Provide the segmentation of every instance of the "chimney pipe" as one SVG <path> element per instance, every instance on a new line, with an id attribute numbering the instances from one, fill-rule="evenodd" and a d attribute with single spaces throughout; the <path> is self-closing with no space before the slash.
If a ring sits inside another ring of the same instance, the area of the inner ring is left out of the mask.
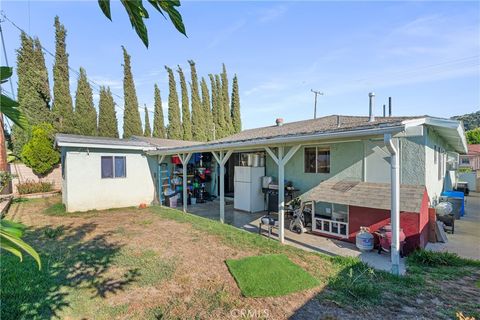
<path id="1" fill-rule="evenodd" d="M 392 98 L 390 97 L 388 98 L 389 112 L 389 117 L 393 116 L 392 115 Z"/>
<path id="2" fill-rule="evenodd" d="M 336 116 L 337 128 L 339 128 L 341 124 L 340 121 L 340 115 L 338 115 Z"/>
<path id="3" fill-rule="evenodd" d="M 374 122 L 375 120 L 374 113 L 373 115 L 374 101 L 375 94 L 374 92 L 370 92 L 369 95 L 369 122 Z"/>
<path id="4" fill-rule="evenodd" d="M 386 106 L 387 105 L 383 104 L 383 116 L 385 119 L 386 115 Z"/>

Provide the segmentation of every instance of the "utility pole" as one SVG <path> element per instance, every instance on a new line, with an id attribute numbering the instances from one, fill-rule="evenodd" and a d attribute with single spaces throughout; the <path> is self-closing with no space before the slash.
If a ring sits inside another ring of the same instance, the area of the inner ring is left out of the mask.
<path id="1" fill-rule="evenodd" d="M 315 95 L 314 112 L 314 119 L 316 119 L 317 111 L 317 97 L 318 95 L 322 95 L 323 97 L 324 93 L 320 91 L 316 91 L 312 89 L 311 88 L 311 93 L 312 91 Z"/>

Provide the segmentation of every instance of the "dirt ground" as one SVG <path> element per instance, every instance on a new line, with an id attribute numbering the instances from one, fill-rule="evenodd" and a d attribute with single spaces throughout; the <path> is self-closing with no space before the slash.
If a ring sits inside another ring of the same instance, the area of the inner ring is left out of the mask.
<path id="1" fill-rule="evenodd" d="M 111 288 L 102 291 L 101 302 L 118 311 L 107 313 L 104 318 L 133 319 L 151 318 L 156 319 L 241 319 L 245 318 L 262 319 L 349 319 L 368 318 L 375 315 L 384 315 L 393 310 L 380 306 L 375 310 L 365 310 L 360 312 L 318 299 L 317 295 L 325 288 L 325 283 L 314 289 L 275 298 L 246 298 L 242 296 L 224 261 L 228 259 L 237 258 L 259 254 L 256 250 L 239 249 L 226 244 L 217 237 L 195 229 L 191 225 L 166 219 L 148 210 L 127 209 L 61 216 L 46 215 L 43 210 L 60 201 L 55 197 L 13 204 L 8 214 L 9 219 L 20 221 L 33 229 L 56 228 L 63 226 L 64 233 L 57 241 L 75 236 L 75 241 L 95 247 L 102 240 L 102 245 L 110 245 L 131 253 L 154 252 L 160 261 L 172 262 L 175 266 L 173 274 L 163 282 L 146 285 L 138 285 L 134 282 L 124 287 L 112 280 Z M 399 303 L 389 308 L 397 308 L 394 318 L 412 319 L 437 318 L 434 312 L 429 312 L 431 297 L 425 297 L 425 301 L 414 301 L 422 307 L 418 310 L 412 305 Z M 90 318 L 84 308 L 88 308 L 88 304 L 72 304 L 59 309 L 56 314 L 61 318 L 72 319 Z M 328 268 L 321 259 L 312 254 L 308 262 L 298 259 L 293 261 L 312 273 L 321 273 L 323 268 Z M 113 263 L 103 265 L 102 274 L 118 281 L 125 270 Z M 460 282 L 456 281 L 450 284 L 445 283 L 445 295 L 452 296 L 452 289 L 458 286 Z M 479 292 L 472 287 L 462 298 L 468 299 Z M 37 239 L 31 244 L 37 247 L 42 246 L 42 239 Z M 410 299 L 407 297 L 400 297 L 399 301 Z M 379 316 L 384 320 L 390 317 Z"/>

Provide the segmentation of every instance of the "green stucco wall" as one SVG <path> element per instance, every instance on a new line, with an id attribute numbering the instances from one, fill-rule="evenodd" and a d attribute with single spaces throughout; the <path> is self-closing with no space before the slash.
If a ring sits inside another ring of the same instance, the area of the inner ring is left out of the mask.
<path id="1" fill-rule="evenodd" d="M 339 179 L 348 179 L 361 181 L 363 178 L 363 142 L 347 142 L 343 143 L 330 144 L 330 174 L 320 173 L 304 173 L 304 148 L 309 146 L 301 147 L 290 160 L 285 167 L 285 176 L 287 181 L 292 181 L 294 186 L 299 189 L 301 193 L 307 191 L 318 184 L 322 181 L 332 178 Z M 279 175 L 277 166 L 271 157 L 267 155 L 266 164 L 266 174 L 275 178 Z"/>
<path id="2" fill-rule="evenodd" d="M 292 181 L 294 186 L 300 189 L 300 194 L 307 191 L 321 182 L 328 179 L 334 179 L 338 180 L 347 179 L 357 181 L 364 181 L 364 155 L 370 155 L 375 152 L 382 155 L 382 151 L 377 150 L 373 150 L 376 144 L 365 141 L 354 141 L 356 142 L 335 143 L 330 145 L 331 158 L 330 161 L 330 174 L 318 173 L 304 173 L 304 148 L 309 146 L 301 147 L 290 160 L 285 167 L 285 177 L 287 181 Z M 425 153 L 424 136 L 416 137 L 402 138 L 400 143 L 401 147 L 400 155 L 401 159 L 401 183 L 425 185 Z M 271 157 L 267 154 L 266 165 L 266 175 L 274 177 L 274 181 L 278 175 L 278 170 L 277 166 Z M 384 182 L 389 183 L 389 163 L 382 164 L 378 164 L 383 166 L 377 169 L 385 171 L 383 167 L 387 166 Z"/>

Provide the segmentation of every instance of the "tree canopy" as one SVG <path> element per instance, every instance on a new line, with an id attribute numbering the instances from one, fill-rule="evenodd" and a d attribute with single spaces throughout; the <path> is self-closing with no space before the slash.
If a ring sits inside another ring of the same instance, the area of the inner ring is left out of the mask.
<path id="1" fill-rule="evenodd" d="M 102 86 L 100 89 L 99 105 L 98 126 L 98 136 L 118 138 L 119 137 L 118 128 L 117 117 L 116 119 L 115 103 L 111 92 L 109 87 L 106 88 Z"/>
<path id="2" fill-rule="evenodd" d="M 80 68 L 80 75 L 78 81 L 75 99 L 75 121 L 76 133 L 82 135 L 93 136 L 97 135 L 97 116 L 93 101 L 93 96 L 92 89 L 88 81 L 85 69 Z"/>
<path id="3" fill-rule="evenodd" d="M 155 84 L 154 87 L 154 116 L 153 133 L 153 137 L 162 138 L 166 138 L 166 131 L 164 121 L 164 117 L 160 91 L 157 84 Z"/>
<path id="4" fill-rule="evenodd" d="M 125 9 L 129 17 L 132 26 L 146 47 L 149 45 L 148 32 L 144 20 L 149 18 L 149 13 L 143 5 L 142 0 L 123 0 L 121 2 Z M 186 36 L 186 32 L 181 15 L 176 8 L 182 5 L 179 0 L 147 0 L 164 18 L 167 14 L 175 28 L 181 33 Z M 103 13 L 108 19 L 112 20 L 110 6 L 110 0 L 98 0 L 99 5 Z"/>
<path id="5" fill-rule="evenodd" d="M 124 78 L 123 82 L 124 94 L 124 98 L 123 137 L 128 138 L 134 135 L 140 136 L 144 134 L 143 133 L 139 110 L 139 106 L 132 74 L 131 69 L 130 55 L 126 51 L 125 47 L 122 46 L 123 53 L 124 57 Z"/>

